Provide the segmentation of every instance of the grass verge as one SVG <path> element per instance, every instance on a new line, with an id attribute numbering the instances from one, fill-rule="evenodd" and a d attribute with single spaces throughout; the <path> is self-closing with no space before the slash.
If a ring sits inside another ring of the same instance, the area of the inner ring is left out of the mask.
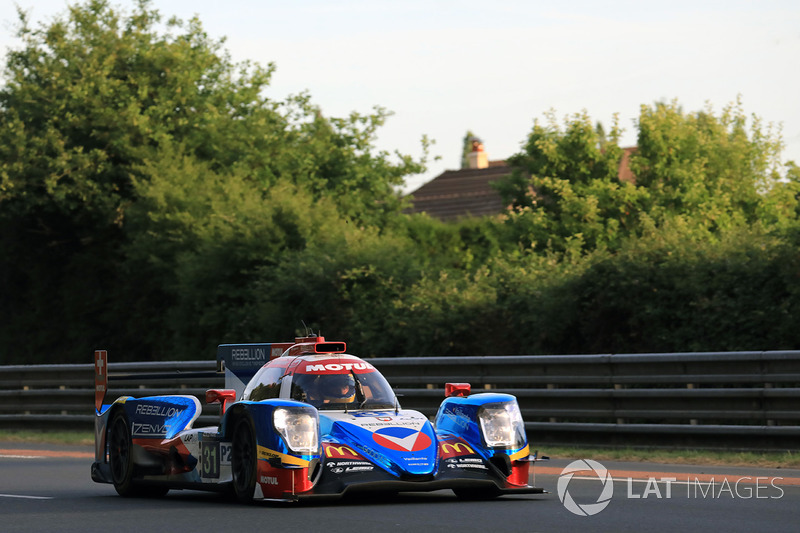
<path id="1" fill-rule="evenodd" d="M 671 450 L 661 449 L 642 449 L 622 448 L 618 449 L 563 447 L 542 447 L 542 453 L 552 458 L 568 459 L 589 458 L 594 460 L 666 463 L 671 464 L 744 466 L 770 468 L 800 468 L 800 453 L 795 453 L 791 451 L 760 452 L 740 451 L 725 451 L 678 449 Z"/>

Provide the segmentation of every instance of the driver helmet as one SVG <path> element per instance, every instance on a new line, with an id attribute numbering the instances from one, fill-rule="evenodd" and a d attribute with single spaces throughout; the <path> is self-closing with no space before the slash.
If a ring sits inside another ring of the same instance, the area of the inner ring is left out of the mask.
<path id="1" fill-rule="evenodd" d="M 324 376 L 320 387 L 320 391 L 323 397 L 323 400 L 331 403 L 349 403 L 354 401 L 355 397 L 355 382 L 353 376 L 349 374 L 336 374 L 334 375 Z"/>

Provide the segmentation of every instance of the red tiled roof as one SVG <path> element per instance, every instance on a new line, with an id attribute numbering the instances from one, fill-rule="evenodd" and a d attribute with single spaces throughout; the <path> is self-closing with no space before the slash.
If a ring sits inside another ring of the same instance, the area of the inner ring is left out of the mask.
<path id="1" fill-rule="evenodd" d="M 466 169 L 446 171 L 410 194 L 413 205 L 407 212 L 412 213 L 426 213 L 430 216 L 445 221 L 449 221 L 465 217 L 493 216 L 504 212 L 507 207 L 502 201 L 500 196 L 490 184 L 511 174 L 512 170 L 505 161 L 489 161 L 489 167 L 482 169 Z M 623 151 L 618 173 L 620 180 L 635 183 L 635 177 L 629 167 L 630 156 L 636 151 L 637 147 L 626 147 Z"/>
<path id="2" fill-rule="evenodd" d="M 510 174 L 512 169 L 502 161 L 490 162 L 489 168 L 477 169 L 448 170 L 410 194 L 414 206 L 408 212 L 415 213 L 424 212 L 434 218 L 447 221 L 469 216 L 477 217 L 502 213 L 505 207 L 499 194 L 491 187 L 491 183 Z"/>

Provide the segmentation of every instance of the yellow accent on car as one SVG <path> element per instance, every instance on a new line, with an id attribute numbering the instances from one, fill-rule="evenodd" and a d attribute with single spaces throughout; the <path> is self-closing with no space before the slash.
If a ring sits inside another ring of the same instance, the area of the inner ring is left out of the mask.
<path id="1" fill-rule="evenodd" d="M 525 447 L 511 455 L 509 457 L 512 461 L 526 458 L 529 454 L 529 445 L 526 445 Z"/>
<path id="2" fill-rule="evenodd" d="M 295 465 L 296 466 L 307 467 L 310 461 L 299 457 L 282 453 L 259 445 L 258 448 L 258 459 L 263 460 L 268 460 L 274 458 L 279 458 L 283 464 Z"/>

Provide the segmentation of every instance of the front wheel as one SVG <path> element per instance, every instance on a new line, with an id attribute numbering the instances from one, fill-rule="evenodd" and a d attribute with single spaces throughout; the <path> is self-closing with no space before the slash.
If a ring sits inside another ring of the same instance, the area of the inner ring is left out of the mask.
<path id="1" fill-rule="evenodd" d="M 241 503 L 250 503 L 253 498 L 257 474 L 257 453 L 254 428 L 250 416 L 244 416 L 238 420 L 235 426 L 232 441 L 231 466 L 232 470 L 234 495 Z"/>

